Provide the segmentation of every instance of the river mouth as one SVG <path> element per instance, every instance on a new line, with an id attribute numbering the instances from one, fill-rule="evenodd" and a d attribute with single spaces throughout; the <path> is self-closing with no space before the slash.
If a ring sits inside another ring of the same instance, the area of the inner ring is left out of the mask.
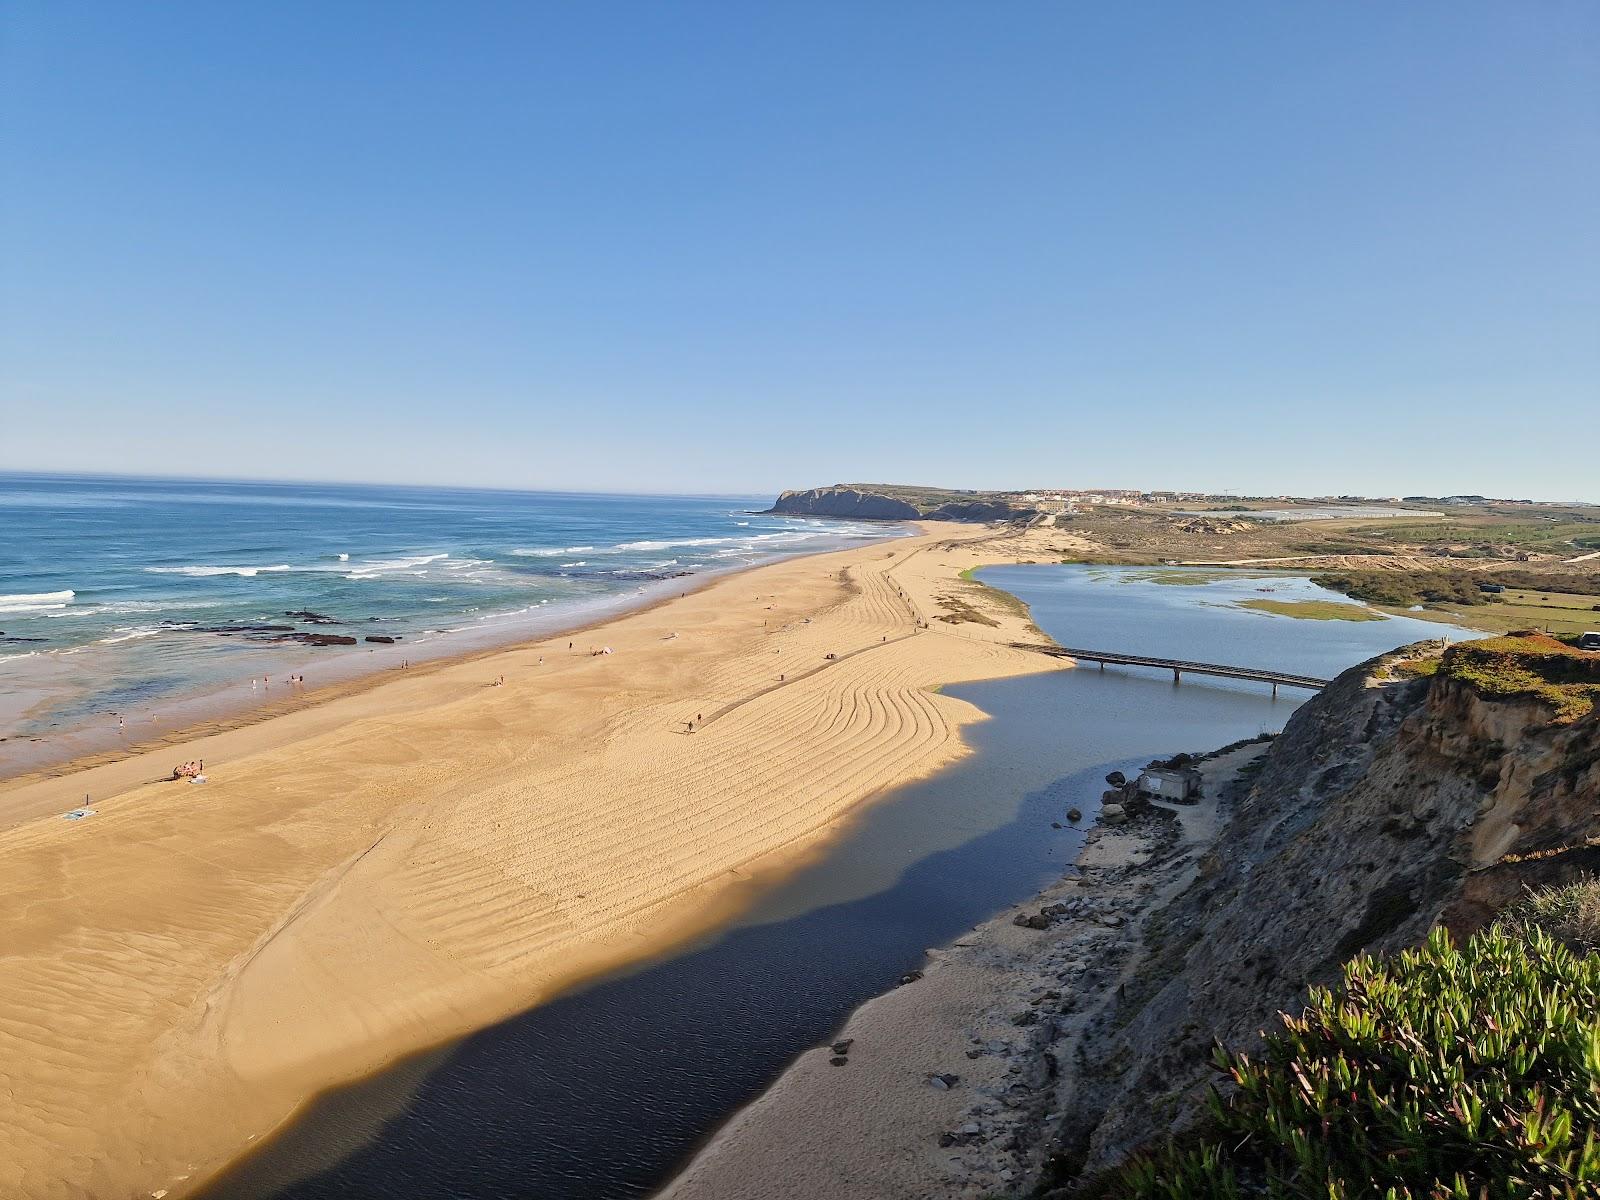
<path id="1" fill-rule="evenodd" d="M 1179 750 L 1201 751 L 1279 728 L 1303 695 L 1232 681 L 1172 683 L 1170 674 L 1115 669 L 1074 671 L 951 688 L 994 718 L 966 731 L 975 752 L 938 775 L 906 786 L 863 807 L 819 858 L 768 886 L 756 880 L 753 902 L 731 925 L 669 955 L 603 978 L 510 1020 L 316 1099 L 285 1132 L 213 1183 L 204 1196 L 234 1200 L 434 1196 L 571 1200 L 648 1195 L 664 1183 L 717 1126 L 764 1089 L 799 1053 L 825 1042 L 858 1004 L 893 987 L 935 947 L 1032 894 L 1067 868 L 1082 841 L 1065 812 L 1078 806 L 1091 821 L 1106 775 Z M 1073 568 L 1007 568 L 982 576 L 1033 603 L 1038 624 L 1062 641 L 1163 654 L 1191 620 L 1188 637 L 1206 649 L 1185 656 L 1220 661 L 1243 648 L 1280 656 L 1245 664 L 1326 673 L 1418 636 L 1414 628 L 1376 623 L 1330 630 L 1328 624 L 1223 610 L 1216 584 L 1177 589 Z"/>

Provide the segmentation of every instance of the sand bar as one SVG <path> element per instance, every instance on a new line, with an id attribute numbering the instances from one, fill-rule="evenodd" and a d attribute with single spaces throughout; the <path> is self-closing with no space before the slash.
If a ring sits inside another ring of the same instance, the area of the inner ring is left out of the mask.
<path id="1" fill-rule="evenodd" d="M 719 885 L 815 844 L 858 802 L 962 754 L 959 726 L 982 714 L 934 689 L 943 683 L 1052 669 L 1062 664 L 1007 645 L 1034 634 L 1020 605 L 957 576 L 976 563 L 1054 556 L 1068 547 L 967 526 L 929 527 L 918 537 L 768 565 L 572 636 L 391 677 L 309 708 L 60 777 L 0 785 L 0 815 L 20 820 L 0 836 L 0 1194 L 30 1197 L 181 1195 L 285 1119 L 313 1092 L 525 1008 L 596 969 L 644 956 L 717 920 Z M 152 782 L 189 757 L 205 758 L 209 784 Z M 96 815 L 76 823 L 58 817 L 91 792 Z"/>

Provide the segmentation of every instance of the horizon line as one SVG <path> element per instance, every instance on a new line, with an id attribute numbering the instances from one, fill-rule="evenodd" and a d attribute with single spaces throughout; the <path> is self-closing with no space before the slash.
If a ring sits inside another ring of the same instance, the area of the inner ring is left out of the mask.
<path id="1" fill-rule="evenodd" d="M 168 482 L 353 487 L 428 488 L 469 492 L 594 496 L 606 495 L 730 499 L 748 498 L 812 488 L 717 491 L 686 491 L 613 488 L 535 487 L 386 480 L 306 478 L 237 475 L 159 474 L 131 471 L 109 471 L 72 468 L 36 469 L 0 466 L 0 476 L 49 478 L 114 479 Z M 1309 495 L 1278 491 L 1253 494 L 1179 487 L 1068 486 L 1058 484 L 1003 487 L 965 487 L 952 485 L 912 484 L 877 481 L 840 481 L 811 487 L 917 487 L 954 492 L 1015 494 L 1038 491 L 1182 493 L 1205 499 L 1337 501 L 1344 498 L 1381 503 L 1414 500 L 1441 500 L 1478 494 L 1490 503 L 1527 503 L 1557 506 L 1600 507 L 1600 501 L 1577 498 L 1545 498 L 1486 495 L 1472 492 L 1410 493 L 1390 492 L 1386 495 L 1355 496 L 1350 493 Z"/>

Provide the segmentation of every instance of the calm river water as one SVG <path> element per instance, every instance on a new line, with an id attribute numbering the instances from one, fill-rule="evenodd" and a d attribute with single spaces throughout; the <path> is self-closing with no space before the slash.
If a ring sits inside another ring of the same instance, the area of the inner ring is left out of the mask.
<path id="1" fill-rule="evenodd" d="M 1031 894 L 1071 863 L 1082 835 L 1050 827 L 1071 805 L 1093 814 L 1106 774 L 1182 750 L 1201 751 L 1280 727 L 1304 694 L 1284 690 L 1275 701 L 1264 684 L 1192 678 L 1175 687 L 1169 674 L 1131 668 L 1089 669 L 950 689 L 993 716 L 967 733 L 977 752 L 934 778 L 904 787 L 865 808 L 819 861 L 769 887 L 753 884 L 754 903 L 737 922 L 664 960 L 641 964 L 316 1101 L 293 1126 L 213 1186 L 211 1200 L 452 1197 L 461 1200 L 596 1200 L 647 1195 L 666 1180 L 721 1121 L 762 1091 L 798 1054 L 827 1040 L 854 1007 L 889 988 L 935 946 Z M 1328 675 L 1392 647 L 1453 630 L 1410 619 L 1360 622 L 1302 620 L 1238 609 L 1237 600 L 1336 598 L 1303 580 L 1073 566 L 991 568 L 979 577 L 1030 602 L 1038 624 L 1063 644 Z"/>

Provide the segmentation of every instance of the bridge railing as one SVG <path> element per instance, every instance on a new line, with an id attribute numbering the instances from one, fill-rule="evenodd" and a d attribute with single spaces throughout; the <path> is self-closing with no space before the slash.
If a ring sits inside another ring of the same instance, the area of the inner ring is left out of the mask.
<path id="1" fill-rule="evenodd" d="M 1031 650 L 1057 657 L 1066 657 L 1100 663 L 1103 669 L 1106 664 L 1141 666 L 1172 670 L 1176 681 L 1181 681 L 1182 672 L 1259 681 L 1271 684 L 1276 695 L 1277 686 L 1290 686 L 1312 690 L 1320 690 L 1328 685 L 1329 680 L 1263 668 L 1210 663 L 1060 646 L 1048 646 L 1026 643 L 1012 643 L 1018 648 Z"/>

